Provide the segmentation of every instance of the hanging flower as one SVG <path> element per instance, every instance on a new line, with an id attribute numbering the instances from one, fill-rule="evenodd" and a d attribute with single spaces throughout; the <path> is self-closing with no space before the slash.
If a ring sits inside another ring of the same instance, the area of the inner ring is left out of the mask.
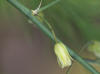
<path id="1" fill-rule="evenodd" d="M 71 66 L 72 62 L 71 59 L 72 59 L 66 47 L 63 43 L 59 42 L 55 44 L 54 48 L 55 54 L 56 54 L 58 63 L 61 68 L 67 67 Z"/>

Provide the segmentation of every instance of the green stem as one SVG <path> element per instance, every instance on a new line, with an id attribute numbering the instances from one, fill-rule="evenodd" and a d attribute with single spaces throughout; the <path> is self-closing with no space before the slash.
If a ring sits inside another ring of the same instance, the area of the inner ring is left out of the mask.
<path id="1" fill-rule="evenodd" d="M 50 38 L 54 41 L 55 41 L 53 36 L 51 32 L 37 19 L 36 18 L 35 16 L 32 16 L 32 14 L 31 10 L 30 10 L 21 4 L 16 0 L 7 0 L 7 1 L 17 8 L 17 9 L 27 16 L 30 20 L 36 24 L 37 26 L 38 27 Z M 78 55 L 76 54 L 78 53 L 76 53 L 72 50 L 68 48 L 68 50 L 71 56 L 81 64 L 91 72 L 94 74 L 99 74 L 98 70 L 97 72 L 96 69 L 89 64 L 83 59 Z M 56 39 L 59 41 L 60 41 L 58 38 Z"/>
<path id="2" fill-rule="evenodd" d="M 62 0 L 56 0 L 47 5 L 39 9 L 41 10 L 37 11 L 39 12 L 43 11 L 50 7 L 54 5 L 60 1 Z"/>

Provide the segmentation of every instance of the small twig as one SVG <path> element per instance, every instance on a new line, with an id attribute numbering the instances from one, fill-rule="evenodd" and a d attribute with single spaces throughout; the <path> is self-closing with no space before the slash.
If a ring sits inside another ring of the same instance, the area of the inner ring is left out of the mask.
<path id="1" fill-rule="evenodd" d="M 40 8 L 42 4 L 42 0 L 41 0 L 39 6 L 34 10 L 32 10 L 32 14 L 34 15 L 38 15 Z"/>
<path id="2" fill-rule="evenodd" d="M 38 13 L 43 11 L 51 7 L 52 6 L 61 1 L 61 0 L 56 0 L 52 2 L 47 5 L 44 6 L 44 7 L 41 7 L 42 4 L 42 0 L 40 2 L 39 6 L 35 10 L 32 10 L 33 13 L 34 13 L 33 15 L 37 15 Z M 41 8 L 40 8 L 41 7 Z"/>

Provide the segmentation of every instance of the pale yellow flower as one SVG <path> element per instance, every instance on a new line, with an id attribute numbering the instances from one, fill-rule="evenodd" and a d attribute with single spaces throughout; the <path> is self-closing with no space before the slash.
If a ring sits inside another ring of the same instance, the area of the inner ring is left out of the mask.
<path id="1" fill-rule="evenodd" d="M 61 68 L 67 67 L 71 66 L 72 62 L 72 60 L 70 59 L 72 59 L 66 47 L 63 43 L 59 42 L 60 43 L 56 43 L 54 47 L 55 55 L 56 53 L 58 63 Z"/>

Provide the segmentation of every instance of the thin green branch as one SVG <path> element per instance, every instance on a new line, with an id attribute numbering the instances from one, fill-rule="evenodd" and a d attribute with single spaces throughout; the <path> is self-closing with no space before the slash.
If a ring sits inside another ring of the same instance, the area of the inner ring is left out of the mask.
<path id="1" fill-rule="evenodd" d="M 32 14 L 31 10 L 30 10 L 21 4 L 16 0 L 6 0 L 10 3 L 20 11 L 28 17 L 31 21 L 37 25 L 37 27 L 38 27 L 50 38 L 54 41 L 55 41 L 53 36 L 51 32 L 38 20 L 35 16 L 32 16 Z M 73 50 L 72 51 L 69 47 L 68 50 L 71 56 L 81 64 L 91 72 L 94 74 L 99 74 L 98 70 L 97 72 L 96 69 L 89 64 L 83 59 L 81 59 L 83 58 L 78 55 L 77 56 L 77 52 L 76 54 Z M 57 37 L 58 41 L 59 41 L 59 40 Z"/>
<path id="2" fill-rule="evenodd" d="M 56 0 L 52 2 L 45 6 L 39 9 L 41 10 L 37 11 L 40 12 L 46 10 L 48 8 L 49 8 L 57 3 L 61 1 L 62 0 Z"/>
<path id="3" fill-rule="evenodd" d="M 96 64 L 100 65 L 100 59 L 90 60 L 92 59 L 85 59 L 88 63 L 95 64 Z"/>

